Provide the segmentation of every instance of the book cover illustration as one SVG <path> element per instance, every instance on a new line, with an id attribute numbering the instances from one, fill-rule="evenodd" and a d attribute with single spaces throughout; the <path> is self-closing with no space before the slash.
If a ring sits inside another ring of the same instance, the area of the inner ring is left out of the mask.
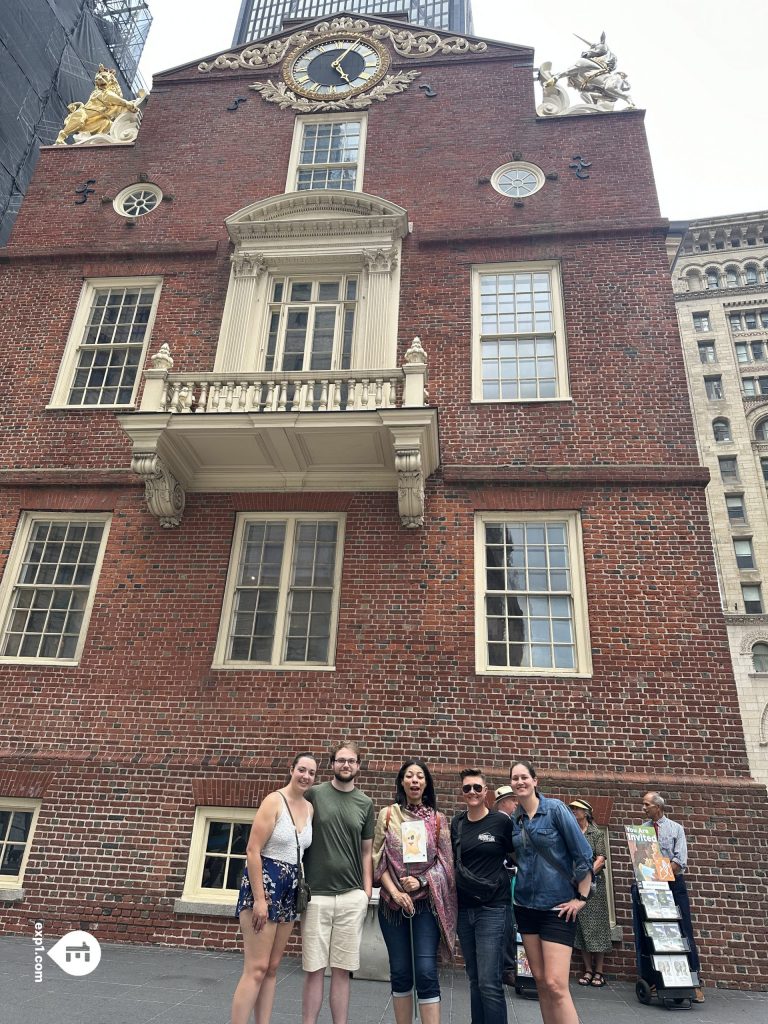
<path id="1" fill-rule="evenodd" d="M 516 972 L 518 977 L 533 977 L 525 950 L 520 937 L 518 933 L 517 939 L 516 954 Z"/>
<path id="2" fill-rule="evenodd" d="M 687 940 L 681 933 L 678 923 L 663 923 L 656 921 L 646 921 L 644 925 L 646 935 L 653 941 L 653 948 L 655 952 L 687 952 L 688 948 Z"/>
<path id="3" fill-rule="evenodd" d="M 674 901 L 673 895 L 665 883 L 647 882 L 638 884 L 639 895 L 646 912 L 646 916 L 651 919 L 674 920 L 679 919 L 679 911 Z"/>
<path id="4" fill-rule="evenodd" d="M 674 875 L 669 858 L 665 857 L 661 852 L 657 837 L 653 826 L 625 825 L 625 831 L 634 873 L 637 882 L 668 882 L 674 880 Z"/>
<path id="5" fill-rule="evenodd" d="M 688 960 L 686 956 L 664 955 L 653 955 L 653 967 L 661 974 L 665 988 L 684 987 L 693 987 L 693 981 Z"/>

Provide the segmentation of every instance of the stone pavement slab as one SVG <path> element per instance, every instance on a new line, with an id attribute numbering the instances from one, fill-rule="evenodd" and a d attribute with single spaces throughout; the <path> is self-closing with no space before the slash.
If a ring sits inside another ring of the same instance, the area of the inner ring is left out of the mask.
<path id="1" fill-rule="evenodd" d="M 22 1024 L 229 1024 L 229 1006 L 242 966 L 241 954 L 233 951 L 197 951 L 163 947 L 102 944 L 102 960 L 94 973 L 82 978 L 68 976 L 47 956 L 43 958 L 43 978 L 39 984 L 34 981 L 34 952 L 31 937 L 0 936 L 0 1018 Z M 581 1024 L 665 1024 L 667 1011 L 657 1004 L 641 1006 L 630 983 L 609 981 L 604 989 L 572 988 Z M 768 1024 L 768 993 L 706 989 L 706 1003 L 681 1012 L 690 1014 L 690 1024 Z M 352 989 L 350 1024 L 395 1024 L 388 984 L 355 979 Z M 280 968 L 273 1024 L 298 1024 L 300 1018 L 302 975 L 299 961 L 287 957 Z M 463 970 L 442 971 L 443 1024 L 470 1024 L 468 985 Z M 537 1002 L 517 997 L 512 989 L 507 989 L 509 1024 L 542 1024 Z M 332 1024 L 326 1001 L 317 1024 Z M 44 940 L 48 950 L 55 939 Z"/>

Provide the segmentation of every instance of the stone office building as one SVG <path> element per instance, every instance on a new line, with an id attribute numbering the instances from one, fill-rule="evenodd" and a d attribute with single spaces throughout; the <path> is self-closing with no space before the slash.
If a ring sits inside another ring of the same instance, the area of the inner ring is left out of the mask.
<path id="1" fill-rule="evenodd" d="M 710 469 L 711 480 L 707 494 L 721 594 L 751 768 L 756 779 L 768 784 L 768 233 L 768 211 L 672 224 L 670 234 L 673 285 L 701 462 Z"/>
<path id="2" fill-rule="evenodd" d="M 765 792 L 750 776 L 711 547 L 702 467 L 687 406 L 666 252 L 641 110 L 598 108 L 586 116 L 537 116 L 529 48 L 420 30 L 378 18 L 305 23 L 252 47 L 159 74 L 134 142 L 46 149 L 3 260 L 2 540 L 0 800 L 3 928 L 23 932 L 42 914 L 49 934 L 79 926 L 107 940 L 227 946 L 239 943 L 232 912 L 252 811 L 299 748 L 324 754 L 339 737 L 355 736 L 365 755 L 361 783 L 382 805 L 404 755 L 421 755 L 434 767 L 444 808 L 455 807 L 459 769 L 479 764 L 498 786 L 515 756 L 531 758 L 549 795 L 590 798 L 611 833 L 618 945 L 612 968 L 634 975 L 623 823 L 638 820 L 640 797 L 650 785 L 666 793 L 691 842 L 691 884 L 707 979 L 757 986 L 766 982 L 763 860 Z M 725 860 L 713 836 L 726 816 L 737 859 Z"/>

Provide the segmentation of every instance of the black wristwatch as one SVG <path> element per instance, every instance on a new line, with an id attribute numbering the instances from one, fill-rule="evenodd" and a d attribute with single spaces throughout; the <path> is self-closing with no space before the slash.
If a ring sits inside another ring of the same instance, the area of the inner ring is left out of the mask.
<path id="1" fill-rule="evenodd" d="M 578 900 L 584 903 L 588 901 L 590 895 L 583 895 L 577 891 L 574 896 L 574 899 Z"/>

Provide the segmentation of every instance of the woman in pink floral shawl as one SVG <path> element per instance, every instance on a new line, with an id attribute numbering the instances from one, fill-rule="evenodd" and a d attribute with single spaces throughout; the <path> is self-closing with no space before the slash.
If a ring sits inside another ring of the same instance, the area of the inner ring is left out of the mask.
<path id="1" fill-rule="evenodd" d="M 437 959 L 440 942 L 451 958 L 454 949 L 457 911 L 453 859 L 448 821 L 437 809 L 433 779 L 426 764 L 414 758 L 403 763 L 396 780 L 396 802 L 382 809 L 378 817 L 373 844 L 374 882 L 381 887 L 379 921 L 389 956 L 394 1011 L 397 1024 L 410 1024 L 413 1015 L 412 992 L 415 983 L 423 1024 L 440 1024 L 440 994 Z"/>

